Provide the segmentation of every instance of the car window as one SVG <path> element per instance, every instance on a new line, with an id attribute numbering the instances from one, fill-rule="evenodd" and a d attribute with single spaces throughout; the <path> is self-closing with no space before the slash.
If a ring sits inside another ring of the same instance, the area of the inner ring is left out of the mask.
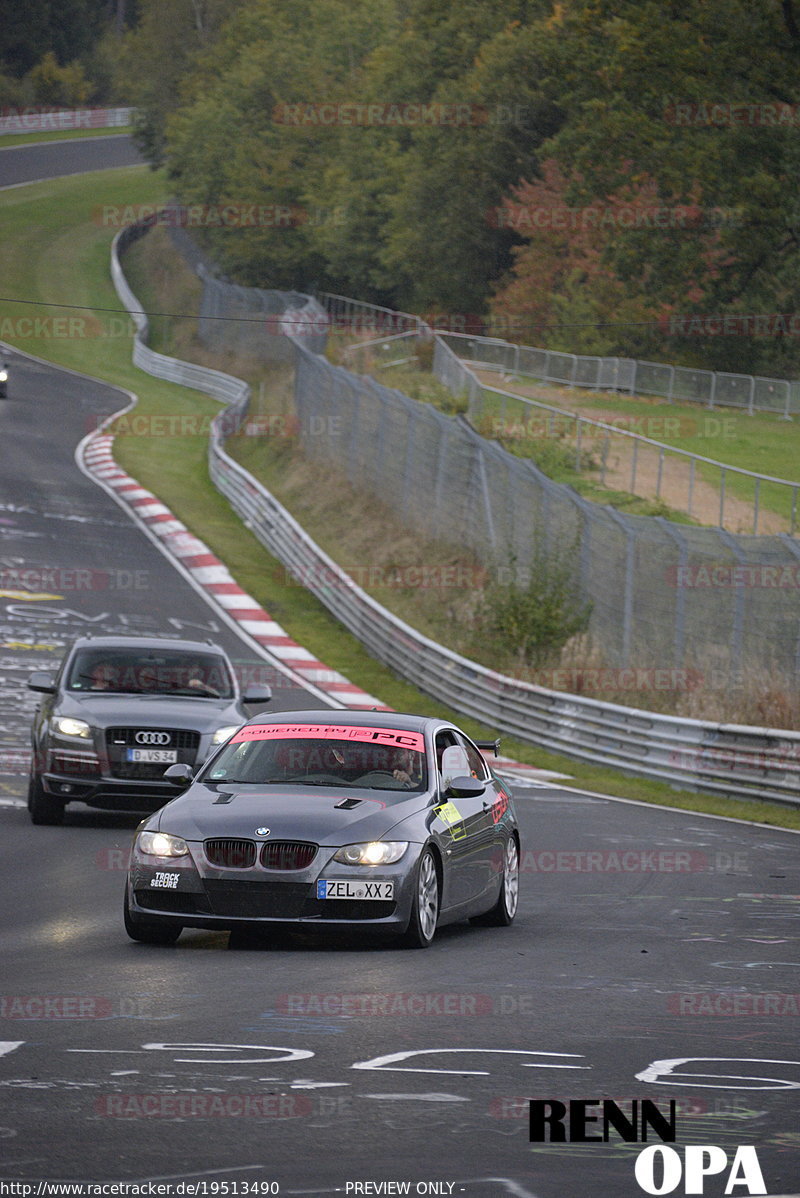
<path id="1" fill-rule="evenodd" d="M 70 692 L 83 691 L 134 694 L 165 694 L 198 697 L 231 699 L 234 695 L 233 681 L 226 660 L 219 654 L 173 650 L 146 649 L 136 651 L 99 646 L 79 651 L 71 661 L 65 685 Z"/>
<path id="2" fill-rule="evenodd" d="M 322 728 L 322 734 L 315 734 L 318 726 L 300 726 L 298 731 L 284 736 L 281 725 L 245 726 L 213 760 L 201 778 L 208 782 L 233 782 L 258 785 L 279 785 L 332 786 L 348 789 L 361 788 L 391 791 L 424 791 L 427 787 L 427 773 L 423 735 L 399 729 L 351 728 Z"/>
<path id="3" fill-rule="evenodd" d="M 480 752 L 477 748 L 467 737 L 459 733 L 457 735 L 458 742 L 465 750 L 469 764 L 469 773 L 474 777 L 482 781 L 486 781 L 490 775 L 485 762 Z"/>
<path id="4" fill-rule="evenodd" d="M 440 788 L 444 789 L 443 768 L 443 759 L 445 750 L 450 747 L 455 746 L 457 743 L 454 731 L 447 729 L 443 729 L 436 734 L 435 741 L 435 752 Z"/>

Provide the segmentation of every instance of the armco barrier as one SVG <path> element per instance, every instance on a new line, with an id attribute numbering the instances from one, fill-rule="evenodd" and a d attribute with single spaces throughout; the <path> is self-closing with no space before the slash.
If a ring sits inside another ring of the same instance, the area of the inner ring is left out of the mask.
<path id="1" fill-rule="evenodd" d="M 128 285 L 120 264 L 119 255 L 149 230 L 151 224 L 144 222 L 123 228 L 113 239 L 111 258 L 111 274 L 118 296 L 130 314 L 137 330 L 134 340 L 133 361 L 136 366 L 153 376 L 203 392 L 226 404 L 239 416 L 245 415 L 251 391 L 245 382 L 233 376 L 157 353 L 147 346 L 148 320 L 135 296 Z"/>
<path id="2" fill-rule="evenodd" d="M 29 133 L 66 131 L 87 129 L 128 127 L 132 121 L 135 110 L 129 107 L 111 108 L 84 108 L 75 110 L 59 109 L 48 110 L 35 106 L 0 110 L 0 136 Z"/>
<path id="3" fill-rule="evenodd" d="M 309 536 L 272 494 L 227 454 L 224 447 L 224 423 L 218 419 L 213 424 L 209 447 L 210 476 L 259 539 L 378 659 L 426 693 L 461 712 L 524 741 L 567 756 L 614 767 L 681 787 L 734 797 L 770 800 L 792 805 L 800 803 L 800 732 L 710 723 L 658 714 L 553 691 L 501 675 L 434 643 L 389 612 L 356 585 Z M 166 361 L 172 361 L 175 380 L 181 366 L 195 378 L 207 374 L 207 385 L 188 384 L 213 395 L 217 393 L 219 372 L 168 360 L 142 346 L 138 332 L 134 360 L 141 368 L 165 378 Z M 116 253 L 134 234 L 127 229 L 116 238 L 112 252 L 112 272 L 121 300 L 131 310 L 140 307 L 125 281 Z M 298 355 L 310 353 L 298 343 Z"/>

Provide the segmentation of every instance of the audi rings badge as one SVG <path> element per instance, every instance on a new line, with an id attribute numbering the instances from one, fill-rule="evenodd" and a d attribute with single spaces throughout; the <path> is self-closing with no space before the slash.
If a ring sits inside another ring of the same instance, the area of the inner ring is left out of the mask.
<path id="1" fill-rule="evenodd" d="M 148 746 L 165 746 L 171 743 L 172 738 L 170 732 L 160 731 L 152 731 L 140 730 L 135 733 L 134 738 L 135 742 L 139 745 Z"/>

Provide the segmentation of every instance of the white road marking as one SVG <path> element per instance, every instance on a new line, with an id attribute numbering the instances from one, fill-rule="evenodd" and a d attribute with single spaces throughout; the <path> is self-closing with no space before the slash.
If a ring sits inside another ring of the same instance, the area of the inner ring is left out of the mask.
<path id="1" fill-rule="evenodd" d="M 368 1093 L 356 1095 L 358 1097 L 379 1100 L 401 1101 L 403 1100 L 437 1102 L 462 1103 L 472 1101 L 466 1097 L 434 1092 L 421 1094 L 403 1093 Z"/>

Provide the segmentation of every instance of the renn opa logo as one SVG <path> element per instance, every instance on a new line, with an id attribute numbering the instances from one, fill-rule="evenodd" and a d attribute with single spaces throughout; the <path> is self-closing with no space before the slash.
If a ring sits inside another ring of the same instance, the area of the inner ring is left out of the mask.
<path id="1" fill-rule="evenodd" d="M 530 1100 L 530 1137 L 531 1142 L 576 1143 L 609 1142 L 612 1130 L 625 1142 L 647 1142 L 649 1132 L 663 1143 L 644 1148 L 637 1157 L 634 1172 L 640 1189 L 649 1195 L 666 1195 L 681 1191 L 687 1195 L 703 1195 L 704 1178 L 728 1171 L 725 1194 L 767 1195 L 755 1148 L 751 1146 L 738 1146 L 729 1167 L 727 1153 L 720 1147 L 712 1145 L 689 1145 L 684 1148 L 683 1159 L 677 1150 L 668 1146 L 676 1141 L 676 1102 L 669 1101 L 669 1114 L 665 1115 L 652 1100 L 631 1100 L 630 1116 L 613 1100 L 571 1100 L 567 1103 L 551 1098 L 547 1100 Z M 588 1113 L 590 1107 L 601 1107 L 602 1114 Z"/>

